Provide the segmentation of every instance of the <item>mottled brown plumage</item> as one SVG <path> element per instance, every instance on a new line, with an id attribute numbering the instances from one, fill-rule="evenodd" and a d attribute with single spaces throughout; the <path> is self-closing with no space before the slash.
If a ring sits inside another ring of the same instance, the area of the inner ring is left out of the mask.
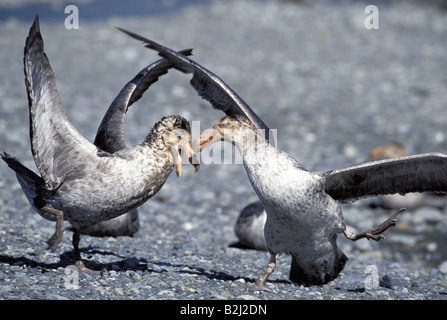
<path id="1" fill-rule="evenodd" d="M 192 164 L 194 155 L 190 143 L 190 128 L 187 120 L 179 116 L 167 116 L 157 123 L 142 143 L 133 147 L 125 147 L 112 153 L 105 151 L 87 140 L 77 131 L 69 121 L 60 103 L 53 72 L 43 49 L 43 41 L 39 28 L 39 22 L 37 16 L 26 40 L 24 62 L 25 80 L 29 103 L 31 151 L 40 176 L 24 166 L 15 158 L 6 153 L 2 153 L 2 158 L 16 173 L 19 182 L 32 207 L 45 219 L 56 222 L 56 230 L 53 236 L 48 240 L 49 248 L 54 250 L 61 240 L 64 229 L 63 222 L 68 219 L 74 228 L 73 242 L 78 268 L 84 270 L 79 250 L 79 229 L 114 218 L 139 206 L 156 194 L 164 184 L 175 164 L 177 175 L 181 176 L 181 153 L 185 152 Z M 197 172 L 198 164 L 194 163 Z"/>
<path id="2" fill-rule="evenodd" d="M 160 59 L 144 68 L 132 79 L 124 86 L 109 107 L 100 124 L 94 142 L 96 146 L 105 151 L 112 153 L 127 147 L 125 142 L 124 129 L 124 119 L 129 107 L 134 103 L 139 100 L 152 84 L 158 81 L 159 77 L 167 73 L 169 69 L 173 67 L 172 63 L 165 59 Z M 80 230 L 81 234 L 86 234 L 96 236 L 120 236 L 124 235 L 131 236 L 139 230 L 139 218 L 137 208 L 133 208 L 129 212 L 115 218 L 101 222 L 97 224 L 83 227 Z M 186 49 L 179 52 L 185 55 L 190 55 L 193 49 Z"/>

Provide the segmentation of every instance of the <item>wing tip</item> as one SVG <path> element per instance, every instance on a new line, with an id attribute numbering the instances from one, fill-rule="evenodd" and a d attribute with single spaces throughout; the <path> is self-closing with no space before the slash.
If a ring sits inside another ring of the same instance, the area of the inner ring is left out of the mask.
<path id="1" fill-rule="evenodd" d="M 36 15 L 35 19 L 30 29 L 27 37 L 25 42 L 24 55 L 26 56 L 28 53 L 30 49 L 34 44 L 37 40 L 42 47 L 42 51 L 43 49 L 43 40 L 40 29 L 39 17 Z"/>

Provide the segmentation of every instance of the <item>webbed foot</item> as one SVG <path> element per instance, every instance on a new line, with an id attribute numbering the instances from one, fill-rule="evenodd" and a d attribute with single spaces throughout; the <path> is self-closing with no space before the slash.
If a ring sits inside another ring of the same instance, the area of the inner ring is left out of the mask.
<path id="1" fill-rule="evenodd" d="M 364 238 L 371 239 L 377 241 L 381 239 L 385 239 L 385 235 L 383 233 L 391 227 L 395 226 L 397 221 L 397 217 L 406 209 L 405 208 L 398 209 L 394 214 L 385 221 L 378 226 L 374 228 L 370 229 L 358 234 L 355 234 L 345 229 L 344 234 L 347 239 L 354 241 Z"/>
<path id="2" fill-rule="evenodd" d="M 100 272 L 99 271 L 95 271 L 90 269 L 86 267 L 85 266 L 82 260 L 78 260 L 80 261 L 76 261 L 75 266 L 76 266 L 79 273 L 85 273 L 96 276 L 100 276 Z"/>

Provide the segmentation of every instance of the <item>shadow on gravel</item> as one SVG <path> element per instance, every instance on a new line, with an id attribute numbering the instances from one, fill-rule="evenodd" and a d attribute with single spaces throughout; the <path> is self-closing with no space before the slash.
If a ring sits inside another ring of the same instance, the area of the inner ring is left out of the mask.
<path id="1" fill-rule="evenodd" d="M 198 267 L 200 268 L 191 268 L 195 270 L 186 271 L 182 270 L 178 271 L 180 273 L 194 274 L 202 276 L 204 276 L 209 279 L 213 279 L 227 281 L 233 281 L 243 279 L 245 282 L 250 283 L 255 283 L 259 280 L 255 279 L 241 276 L 235 276 L 224 272 L 212 270 L 207 271 L 202 268 Z M 285 280 L 271 280 L 273 281 L 269 281 L 269 283 L 288 283 L 290 284 L 292 282 Z"/>
<path id="2" fill-rule="evenodd" d="M 122 260 L 106 263 L 99 263 L 85 259 L 83 260 L 86 266 L 87 267 L 93 270 L 102 270 L 104 269 L 108 271 L 123 271 L 130 270 L 135 271 L 139 270 L 153 272 L 162 272 L 164 271 L 149 270 L 147 267 L 147 261 L 143 259 L 132 258 L 120 256 L 112 252 L 94 249 L 94 248 L 89 247 L 87 248 L 82 248 L 81 251 L 84 257 L 87 258 L 92 255 L 96 254 L 105 256 L 110 255 L 123 259 Z M 60 267 L 64 268 L 75 263 L 73 250 L 62 253 L 60 256 L 60 261 L 56 263 L 51 263 L 39 262 L 27 257 L 13 257 L 5 255 L 0 255 L 0 263 L 18 266 L 25 266 L 31 268 L 38 268 L 44 272 L 53 271 Z"/>
<path id="3" fill-rule="evenodd" d="M 83 261 L 86 267 L 98 271 L 104 270 L 111 271 L 137 271 L 139 270 L 154 273 L 160 273 L 167 272 L 166 268 L 157 270 L 148 268 L 148 264 L 156 265 L 160 267 L 176 267 L 181 268 L 186 266 L 184 265 L 177 265 L 161 262 L 150 262 L 144 258 L 127 257 L 121 256 L 113 252 L 104 250 L 99 250 L 92 247 L 80 248 L 83 257 Z M 60 256 L 60 261 L 56 263 L 49 263 L 41 262 L 25 257 L 13 257 L 5 255 L 0 255 L 0 263 L 18 266 L 25 266 L 31 268 L 37 268 L 44 272 L 53 271 L 58 268 L 62 267 L 63 268 L 75 264 L 74 250 L 64 252 Z M 119 260 L 107 263 L 99 263 L 89 259 L 94 255 L 113 256 L 122 260 Z"/>
<path id="4" fill-rule="evenodd" d="M 168 272 L 168 269 L 181 269 L 174 272 L 180 273 L 203 276 L 209 279 L 213 279 L 225 281 L 233 281 L 242 279 L 247 283 L 256 283 L 257 279 L 232 275 L 224 272 L 212 270 L 206 270 L 200 267 L 196 267 L 183 264 L 173 264 L 168 262 L 156 261 L 158 262 L 150 261 L 145 258 L 126 257 L 107 250 L 99 250 L 92 247 L 80 248 L 83 256 L 83 261 L 86 267 L 92 270 L 101 271 L 101 270 L 121 272 L 130 271 L 138 271 L 154 273 L 161 273 Z M 24 266 L 30 268 L 36 268 L 44 272 L 53 271 L 61 267 L 64 268 L 75 264 L 74 255 L 74 250 L 64 252 L 60 256 L 60 261 L 56 263 L 49 263 L 41 262 L 25 257 L 13 257 L 5 255 L 0 255 L 0 263 L 18 266 Z M 122 260 L 105 263 L 99 263 L 92 260 L 88 260 L 92 255 L 113 256 Z M 277 279 L 268 282 L 275 283 L 291 283 L 287 280 Z M 150 265 L 154 265 L 158 268 L 150 268 Z"/>
<path id="5" fill-rule="evenodd" d="M 4 255 L 0 255 L 0 263 L 1 263 L 18 266 L 26 266 L 32 268 L 38 268 L 43 270 L 44 271 L 48 271 L 51 269 L 57 269 L 58 267 L 62 267 L 64 266 L 60 263 L 43 263 L 24 257 L 13 257 Z"/>

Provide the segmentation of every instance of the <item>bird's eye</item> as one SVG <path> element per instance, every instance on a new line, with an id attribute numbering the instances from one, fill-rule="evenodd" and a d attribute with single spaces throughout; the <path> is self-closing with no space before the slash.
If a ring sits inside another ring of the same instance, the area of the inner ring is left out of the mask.
<path id="1" fill-rule="evenodd" d="M 225 123 L 221 123 L 220 126 L 220 127 L 224 128 L 228 127 L 228 123 L 224 122 Z"/>
<path id="2" fill-rule="evenodd" d="M 177 135 L 177 139 L 180 140 L 181 140 L 181 136 L 179 135 Z"/>

